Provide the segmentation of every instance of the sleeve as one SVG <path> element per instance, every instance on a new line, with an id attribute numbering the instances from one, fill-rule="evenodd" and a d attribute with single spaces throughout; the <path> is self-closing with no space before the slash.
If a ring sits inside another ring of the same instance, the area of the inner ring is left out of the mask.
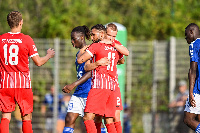
<path id="1" fill-rule="evenodd" d="M 122 46 L 123 46 L 119 41 L 115 40 L 114 41 L 114 42 Z M 122 59 L 123 58 L 123 54 L 119 53 L 119 59 Z"/>
<path id="2" fill-rule="evenodd" d="M 86 51 L 93 57 L 95 55 L 98 48 L 97 47 L 98 43 L 94 43 L 90 45 L 90 46 Z"/>
<path id="3" fill-rule="evenodd" d="M 195 43 L 191 43 L 189 47 L 189 48 L 190 62 L 195 61 L 193 62 L 198 62 L 198 57 L 199 59 L 198 55 L 199 51 L 199 44 L 198 44 L 194 42 Z"/>
<path id="4" fill-rule="evenodd" d="M 33 40 L 30 36 L 29 37 L 28 34 L 26 39 L 28 40 L 26 40 L 28 47 L 28 51 L 29 55 L 31 58 L 37 55 L 39 55 L 35 44 Z"/>

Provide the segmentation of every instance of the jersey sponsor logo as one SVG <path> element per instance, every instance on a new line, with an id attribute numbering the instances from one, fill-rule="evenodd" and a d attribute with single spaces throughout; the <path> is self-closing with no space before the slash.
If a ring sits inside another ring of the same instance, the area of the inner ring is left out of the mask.
<path id="1" fill-rule="evenodd" d="M 110 50 L 115 51 L 117 50 L 113 47 L 105 46 L 105 50 Z"/>
<path id="2" fill-rule="evenodd" d="M 16 43 L 14 44 L 18 43 L 22 43 L 22 39 L 2 39 L 2 43 Z"/>

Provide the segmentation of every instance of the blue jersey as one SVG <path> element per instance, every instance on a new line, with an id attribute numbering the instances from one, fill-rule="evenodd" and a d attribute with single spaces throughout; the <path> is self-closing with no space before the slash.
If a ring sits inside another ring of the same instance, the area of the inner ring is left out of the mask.
<path id="1" fill-rule="evenodd" d="M 197 67 L 196 76 L 195 83 L 194 87 L 193 92 L 194 93 L 200 94 L 200 76 L 199 78 L 200 72 L 199 74 L 200 70 L 199 72 L 200 68 L 200 38 L 197 39 L 193 42 L 190 44 L 189 48 L 190 62 L 193 62 L 191 61 L 197 62 Z"/>
<path id="2" fill-rule="evenodd" d="M 73 95 L 78 97 L 87 98 L 88 94 L 89 90 L 90 92 L 91 86 L 91 78 L 90 78 L 85 82 L 83 83 L 78 86 L 77 87 Z M 81 64 L 78 64 L 77 61 L 77 56 L 79 52 L 79 50 L 76 55 L 76 59 L 75 62 L 77 74 L 77 79 L 79 79 L 86 73 L 87 73 L 84 69 L 85 62 Z"/>

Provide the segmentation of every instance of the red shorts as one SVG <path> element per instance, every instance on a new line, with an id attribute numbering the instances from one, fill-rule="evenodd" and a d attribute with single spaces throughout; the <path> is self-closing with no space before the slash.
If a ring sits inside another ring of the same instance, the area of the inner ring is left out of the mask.
<path id="1" fill-rule="evenodd" d="M 113 106 L 115 103 L 115 92 L 109 89 L 99 89 L 93 88 L 89 91 L 88 95 L 85 109 L 85 112 L 94 113 L 102 116 L 109 117 L 115 117 L 115 106 Z"/>
<path id="2" fill-rule="evenodd" d="M 115 92 L 115 100 L 116 106 L 116 110 L 123 110 L 123 108 L 121 96 L 120 88 L 118 87 L 116 87 Z"/>
<path id="3" fill-rule="evenodd" d="M 21 110 L 22 115 L 29 114 L 33 112 L 33 93 L 31 88 L 4 88 L 0 89 L 0 111 L 5 112 L 11 112 L 15 110 L 16 102 L 17 102 Z"/>

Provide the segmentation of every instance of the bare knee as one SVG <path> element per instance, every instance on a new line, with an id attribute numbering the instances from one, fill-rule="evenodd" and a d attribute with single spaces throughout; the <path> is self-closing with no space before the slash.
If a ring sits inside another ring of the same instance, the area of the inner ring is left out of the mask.
<path id="1" fill-rule="evenodd" d="M 85 113 L 85 114 L 83 118 L 84 121 L 89 120 L 94 120 L 95 114 L 91 113 Z"/>
<path id="2" fill-rule="evenodd" d="M 8 119 L 10 122 L 11 118 L 11 112 L 5 113 L 6 112 L 2 112 L 2 118 L 5 118 Z"/>
<path id="3" fill-rule="evenodd" d="M 22 116 L 22 120 L 32 120 L 32 113 L 28 114 L 24 114 L 26 115 Z"/>

